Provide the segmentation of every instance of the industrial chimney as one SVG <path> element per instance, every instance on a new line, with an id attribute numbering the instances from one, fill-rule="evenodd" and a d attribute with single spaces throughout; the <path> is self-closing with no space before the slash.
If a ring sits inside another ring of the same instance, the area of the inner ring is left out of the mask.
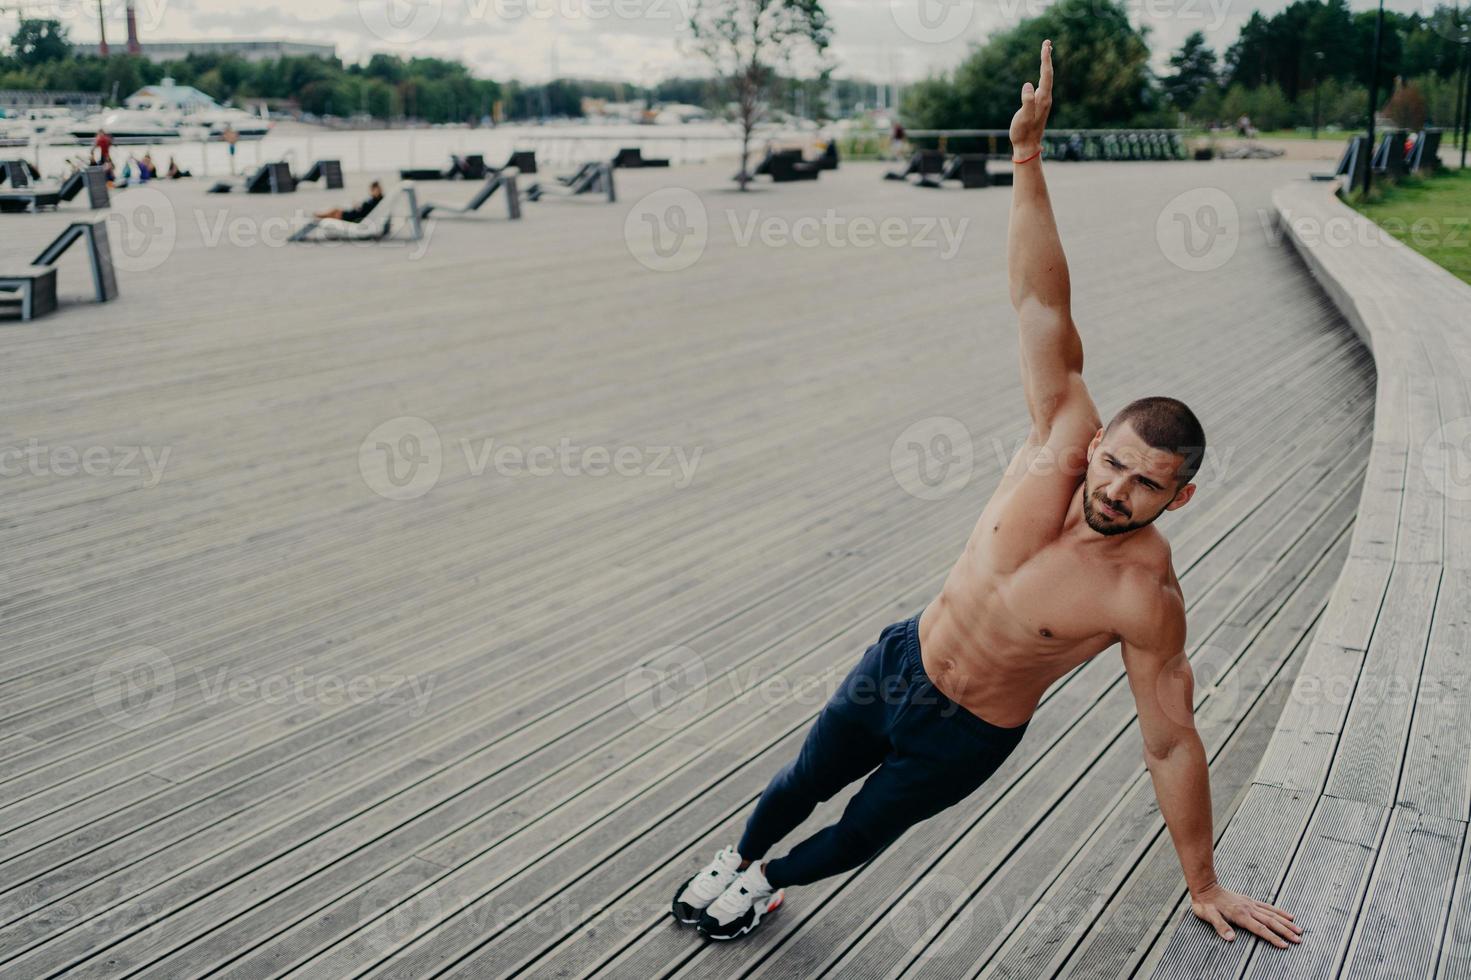
<path id="1" fill-rule="evenodd" d="M 127 50 L 130 55 L 137 55 L 141 53 L 141 48 L 138 38 L 134 0 L 128 0 L 126 7 L 127 29 L 128 33 L 127 42 Z"/>

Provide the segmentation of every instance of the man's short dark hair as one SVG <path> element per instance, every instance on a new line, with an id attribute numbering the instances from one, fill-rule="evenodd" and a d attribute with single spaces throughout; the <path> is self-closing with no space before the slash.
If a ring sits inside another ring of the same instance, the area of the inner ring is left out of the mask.
<path id="1" fill-rule="evenodd" d="M 1190 408 L 1177 399 L 1161 396 L 1149 396 L 1131 402 L 1118 411 L 1105 429 L 1105 437 L 1123 422 L 1128 422 L 1141 439 L 1153 448 L 1167 451 L 1182 457 L 1183 461 L 1177 469 L 1177 487 L 1186 485 L 1195 476 L 1203 462 L 1206 442 L 1202 426 Z"/>

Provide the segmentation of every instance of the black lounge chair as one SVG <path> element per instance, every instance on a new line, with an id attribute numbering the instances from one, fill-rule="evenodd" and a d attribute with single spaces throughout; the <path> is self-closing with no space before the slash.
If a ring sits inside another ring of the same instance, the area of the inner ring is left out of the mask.
<path id="1" fill-rule="evenodd" d="M 906 180 L 911 176 L 919 176 L 922 181 L 929 177 L 943 174 L 947 155 L 938 150 L 923 149 L 913 153 L 904 170 L 887 172 L 884 176 L 884 180 Z"/>
<path id="2" fill-rule="evenodd" d="M 821 169 L 816 163 L 803 160 L 801 149 L 783 149 L 779 150 L 768 148 L 766 155 L 749 176 L 751 180 L 759 176 L 770 176 L 775 183 L 817 179 Z M 737 174 L 733 179 L 739 181 L 741 176 Z"/>
<path id="3" fill-rule="evenodd" d="M 1374 154 L 1372 164 L 1375 173 L 1393 177 L 1403 177 L 1407 172 L 1405 146 L 1408 136 L 1405 130 L 1393 130 L 1385 134 Z"/>
<path id="4" fill-rule="evenodd" d="M 946 181 L 958 181 L 964 189 L 982 188 L 996 184 L 1011 184 L 1011 174 L 990 174 L 987 169 L 988 154 L 954 154 L 947 161 L 937 181 L 924 176 L 915 186 L 936 189 L 941 188 Z"/>
<path id="5" fill-rule="evenodd" d="M 643 157 L 639 147 L 625 147 L 620 149 L 611 162 L 611 166 L 615 168 L 635 168 L 668 167 L 671 162 L 666 158 L 651 158 Z"/>
<path id="6" fill-rule="evenodd" d="M 1368 165 L 1367 136 L 1357 135 L 1350 138 L 1333 172 L 1318 172 L 1310 174 L 1311 180 L 1322 181 L 1333 180 L 1341 176 L 1347 176 L 1350 188 L 1362 183 L 1364 170 Z"/>
<path id="7" fill-rule="evenodd" d="M 27 166 L 21 166 L 11 175 L 9 167 L 1 168 L 11 185 L 10 189 L 0 188 L 0 212 L 35 212 L 45 208 L 56 208 L 75 199 L 85 187 L 88 192 L 87 202 L 92 209 L 108 207 L 110 200 L 104 168 L 99 166 L 86 168 L 74 172 L 59 184 L 32 184 Z M 9 163 L 24 163 L 24 161 L 13 161 Z"/>
<path id="8" fill-rule="evenodd" d="M 447 170 L 416 168 L 406 168 L 399 171 L 400 179 L 406 181 L 426 181 L 448 179 L 454 172 L 453 166 Z"/>
<path id="9" fill-rule="evenodd" d="M 500 189 L 504 188 L 509 220 L 517 220 L 521 219 L 520 199 L 517 184 L 516 175 L 496 172 L 489 176 L 481 188 L 470 202 L 461 207 L 438 204 L 425 204 L 419 210 L 419 220 L 427 219 L 434 212 L 463 215 L 475 212 Z"/>
<path id="10" fill-rule="evenodd" d="M 325 188 L 330 190 L 343 189 L 345 185 L 341 162 L 336 159 L 322 159 L 316 161 L 305 175 L 297 179 L 299 182 L 315 182 L 322 179 Z"/>
<path id="11" fill-rule="evenodd" d="M 105 218 L 73 223 L 60 233 L 27 267 L 0 272 L 0 290 L 19 294 L 22 320 L 28 320 L 56 309 L 56 263 L 75 242 L 87 239 L 89 263 L 93 278 L 96 301 L 102 303 L 117 298 L 119 292 L 111 254 Z"/>
<path id="12" fill-rule="evenodd" d="M 1407 160 L 1407 166 L 1410 172 L 1415 174 L 1432 173 L 1439 169 L 1441 165 L 1438 156 L 1443 130 L 1436 128 L 1425 128 L 1418 133 L 1413 147 Z"/>
<path id="13" fill-rule="evenodd" d="M 546 196 L 549 190 L 554 197 L 571 197 L 600 192 L 605 194 L 608 204 L 617 202 L 612 164 L 601 162 L 584 163 L 573 175 L 560 176 L 555 179 L 561 188 L 546 188 L 540 183 L 533 183 L 526 191 L 527 199 L 537 201 Z"/>
<path id="14" fill-rule="evenodd" d="M 18 189 L 26 187 L 33 181 L 39 181 L 41 175 L 34 165 L 22 158 L 0 161 L 0 184 L 8 180 L 13 189 Z"/>
<path id="15" fill-rule="evenodd" d="M 243 183 L 237 180 L 229 180 L 219 181 L 209 189 L 208 193 L 230 193 L 239 188 L 250 194 L 272 194 L 291 193 L 295 191 L 297 182 L 291 173 L 289 166 L 286 162 L 279 161 L 265 164 L 246 177 Z"/>
<path id="16" fill-rule="evenodd" d="M 839 155 L 836 137 L 828 141 L 823 153 L 813 162 L 819 170 L 837 170 L 839 165 Z"/>

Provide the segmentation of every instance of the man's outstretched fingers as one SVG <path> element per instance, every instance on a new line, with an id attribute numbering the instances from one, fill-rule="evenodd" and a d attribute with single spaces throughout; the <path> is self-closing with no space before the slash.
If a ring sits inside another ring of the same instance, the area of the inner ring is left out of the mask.
<path id="1" fill-rule="evenodd" d="M 1223 915 L 1213 907 L 1208 907 L 1205 912 L 1209 923 L 1214 926 L 1219 935 L 1228 940 L 1233 940 L 1235 935 L 1233 930 Z"/>
<path id="2" fill-rule="evenodd" d="M 1259 937 L 1265 939 L 1278 948 L 1286 948 L 1287 944 L 1277 933 L 1271 924 L 1264 921 L 1248 911 L 1245 915 L 1247 921 L 1243 924 Z"/>
<path id="3" fill-rule="evenodd" d="M 1301 928 L 1276 911 L 1271 906 L 1263 904 L 1256 909 L 1257 916 L 1270 924 L 1282 935 L 1295 940 L 1299 939 L 1302 932 Z"/>
<path id="4" fill-rule="evenodd" d="M 1050 95 L 1053 81 L 1053 69 L 1051 59 L 1051 39 L 1044 41 L 1042 50 L 1040 80 L 1039 89 L 1045 94 Z"/>

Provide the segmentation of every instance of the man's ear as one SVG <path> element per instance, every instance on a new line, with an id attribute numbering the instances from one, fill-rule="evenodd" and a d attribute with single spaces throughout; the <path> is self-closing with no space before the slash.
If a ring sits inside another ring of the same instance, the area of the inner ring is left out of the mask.
<path id="1" fill-rule="evenodd" d="M 1166 506 L 1165 510 L 1176 510 L 1188 503 L 1193 496 L 1197 486 L 1192 482 L 1185 485 L 1179 489 L 1171 503 Z"/>
<path id="2" fill-rule="evenodd" d="M 1096 432 L 1089 444 L 1086 451 L 1086 459 L 1090 464 L 1092 458 L 1104 435 L 1105 429 L 1101 426 Z"/>

